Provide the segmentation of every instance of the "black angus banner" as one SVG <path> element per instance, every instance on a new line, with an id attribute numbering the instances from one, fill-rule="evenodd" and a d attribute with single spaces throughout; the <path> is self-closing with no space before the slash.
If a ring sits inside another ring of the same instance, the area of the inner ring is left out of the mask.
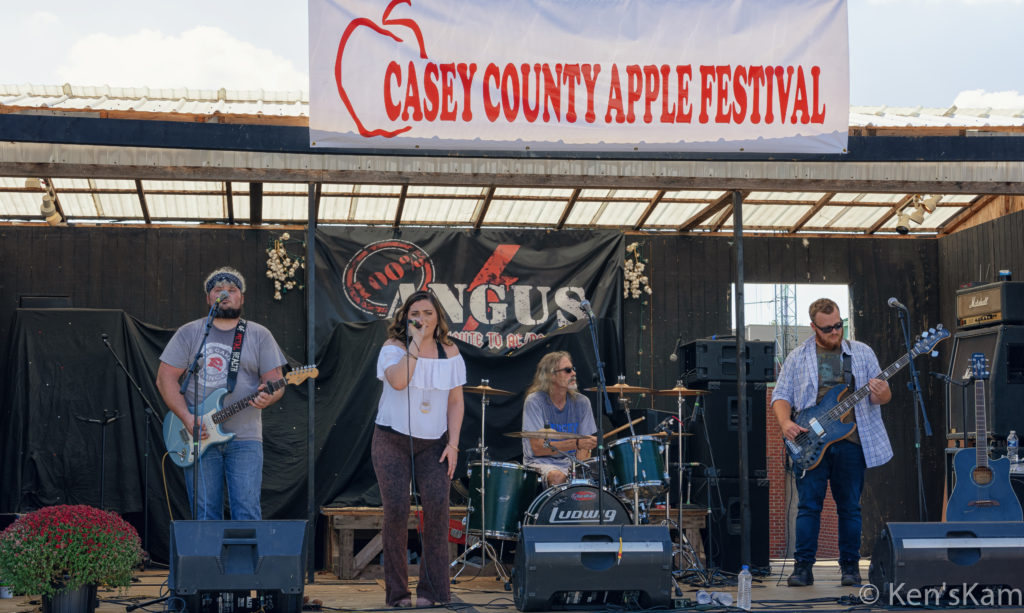
<path id="1" fill-rule="evenodd" d="M 623 234 L 612 231 L 563 231 L 555 233 L 511 230 L 461 231 L 428 229 L 395 231 L 371 229 L 325 228 L 317 230 L 317 338 L 326 338 L 340 322 L 367 322 L 391 317 L 404 300 L 417 290 L 430 289 L 447 311 L 452 336 L 468 345 L 495 353 L 508 353 L 565 326 L 585 318 L 580 302 L 589 300 L 597 317 L 619 322 L 622 303 Z"/>

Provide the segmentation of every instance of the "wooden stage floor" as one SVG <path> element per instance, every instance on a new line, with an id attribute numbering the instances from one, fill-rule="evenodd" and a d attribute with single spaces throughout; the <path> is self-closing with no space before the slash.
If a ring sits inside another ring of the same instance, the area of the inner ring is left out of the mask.
<path id="1" fill-rule="evenodd" d="M 797 611 L 845 611 L 853 607 L 865 609 L 858 596 L 858 587 L 843 587 L 839 585 L 838 565 L 834 562 L 820 562 L 814 567 L 815 585 L 804 588 L 788 588 L 784 582 L 792 568 L 792 562 L 772 561 L 773 575 L 755 578 L 753 592 L 753 610 L 780 612 Z M 331 572 L 319 572 L 314 583 L 305 585 L 305 597 L 322 602 L 322 608 L 309 610 L 338 611 L 371 611 L 394 610 L 384 607 L 384 592 L 382 579 L 340 580 Z M 512 596 L 494 576 L 476 576 L 477 568 L 468 566 L 453 586 L 453 602 L 447 607 L 435 607 L 436 611 L 449 609 L 461 613 L 481 613 L 495 611 L 516 612 Z M 137 574 L 137 581 L 125 596 L 112 591 L 100 591 L 99 613 L 124 612 L 127 607 L 166 594 L 166 572 L 151 570 Z M 33 612 L 42 610 L 38 597 L 16 597 L 0 600 L 0 613 Z M 682 596 L 675 610 L 726 610 L 726 607 L 710 605 L 696 606 L 696 595 L 698 588 L 684 584 Z M 706 588 L 707 592 L 716 591 L 724 592 L 735 598 L 735 583 Z M 166 611 L 164 602 L 138 609 L 142 611 Z M 867 581 L 868 561 L 862 561 L 862 574 Z"/>

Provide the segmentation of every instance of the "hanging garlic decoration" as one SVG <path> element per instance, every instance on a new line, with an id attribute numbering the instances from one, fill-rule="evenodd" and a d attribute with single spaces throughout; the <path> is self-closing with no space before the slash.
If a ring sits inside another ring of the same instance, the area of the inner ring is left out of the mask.
<path id="1" fill-rule="evenodd" d="M 266 262 L 267 266 L 266 276 L 273 281 L 275 290 L 274 299 L 278 301 L 282 300 L 284 294 L 291 290 L 301 290 L 305 288 L 301 282 L 301 278 L 296 276 L 300 269 L 305 269 L 305 260 L 303 256 L 290 254 L 287 250 L 287 243 L 299 243 L 302 247 L 306 246 L 304 242 L 290 239 L 290 234 L 286 232 L 274 240 L 266 250 L 268 257 Z"/>
<path id="2" fill-rule="evenodd" d="M 646 266 L 646 260 L 640 255 L 640 242 L 633 242 L 626 246 L 627 255 L 624 264 L 624 289 L 623 296 L 626 300 L 630 298 L 639 299 L 643 294 L 652 295 L 652 289 L 649 284 L 649 279 L 644 273 Z"/>

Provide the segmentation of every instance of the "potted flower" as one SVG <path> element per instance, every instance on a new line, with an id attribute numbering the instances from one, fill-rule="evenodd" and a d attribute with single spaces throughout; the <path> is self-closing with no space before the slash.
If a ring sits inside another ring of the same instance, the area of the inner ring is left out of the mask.
<path id="1" fill-rule="evenodd" d="M 102 585 L 123 588 L 130 585 L 133 568 L 140 562 L 142 551 L 138 535 L 133 527 L 116 514 L 85 505 L 60 505 L 43 508 L 20 517 L 0 534 L 0 576 L 15 594 L 43 595 L 44 609 L 57 608 L 47 606 L 50 600 L 72 592 L 91 588 L 90 604 L 94 603 L 95 586 Z"/>

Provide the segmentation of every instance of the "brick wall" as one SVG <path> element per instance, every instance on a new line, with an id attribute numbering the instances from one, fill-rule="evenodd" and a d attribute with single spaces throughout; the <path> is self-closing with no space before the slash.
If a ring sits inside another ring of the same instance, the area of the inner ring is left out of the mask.
<path id="1" fill-rule="evenodd" d="M 772 387 L 770 385 L 767 394 L 767 423 L 766 460 L 769 482 L 769 505 L 770 527 L 769 554 L 771 558 L 781 558 L 792 557 L 791 553 L 795 538 L 793 528 L 797 510 L 797 498 L 793 483 L 784 466 L 784 453 L 781 431 L 770 407 Z M 821 517 L 817 557 L 819 559 L 838 558 L 838 540 L 836 507 L 829 488 L 826 494 Z M 787 488 L 791 490 L 792 501 L 787 506 Z M 789 537 L 789 551 L 787 551 L 787 529 Z"/>

